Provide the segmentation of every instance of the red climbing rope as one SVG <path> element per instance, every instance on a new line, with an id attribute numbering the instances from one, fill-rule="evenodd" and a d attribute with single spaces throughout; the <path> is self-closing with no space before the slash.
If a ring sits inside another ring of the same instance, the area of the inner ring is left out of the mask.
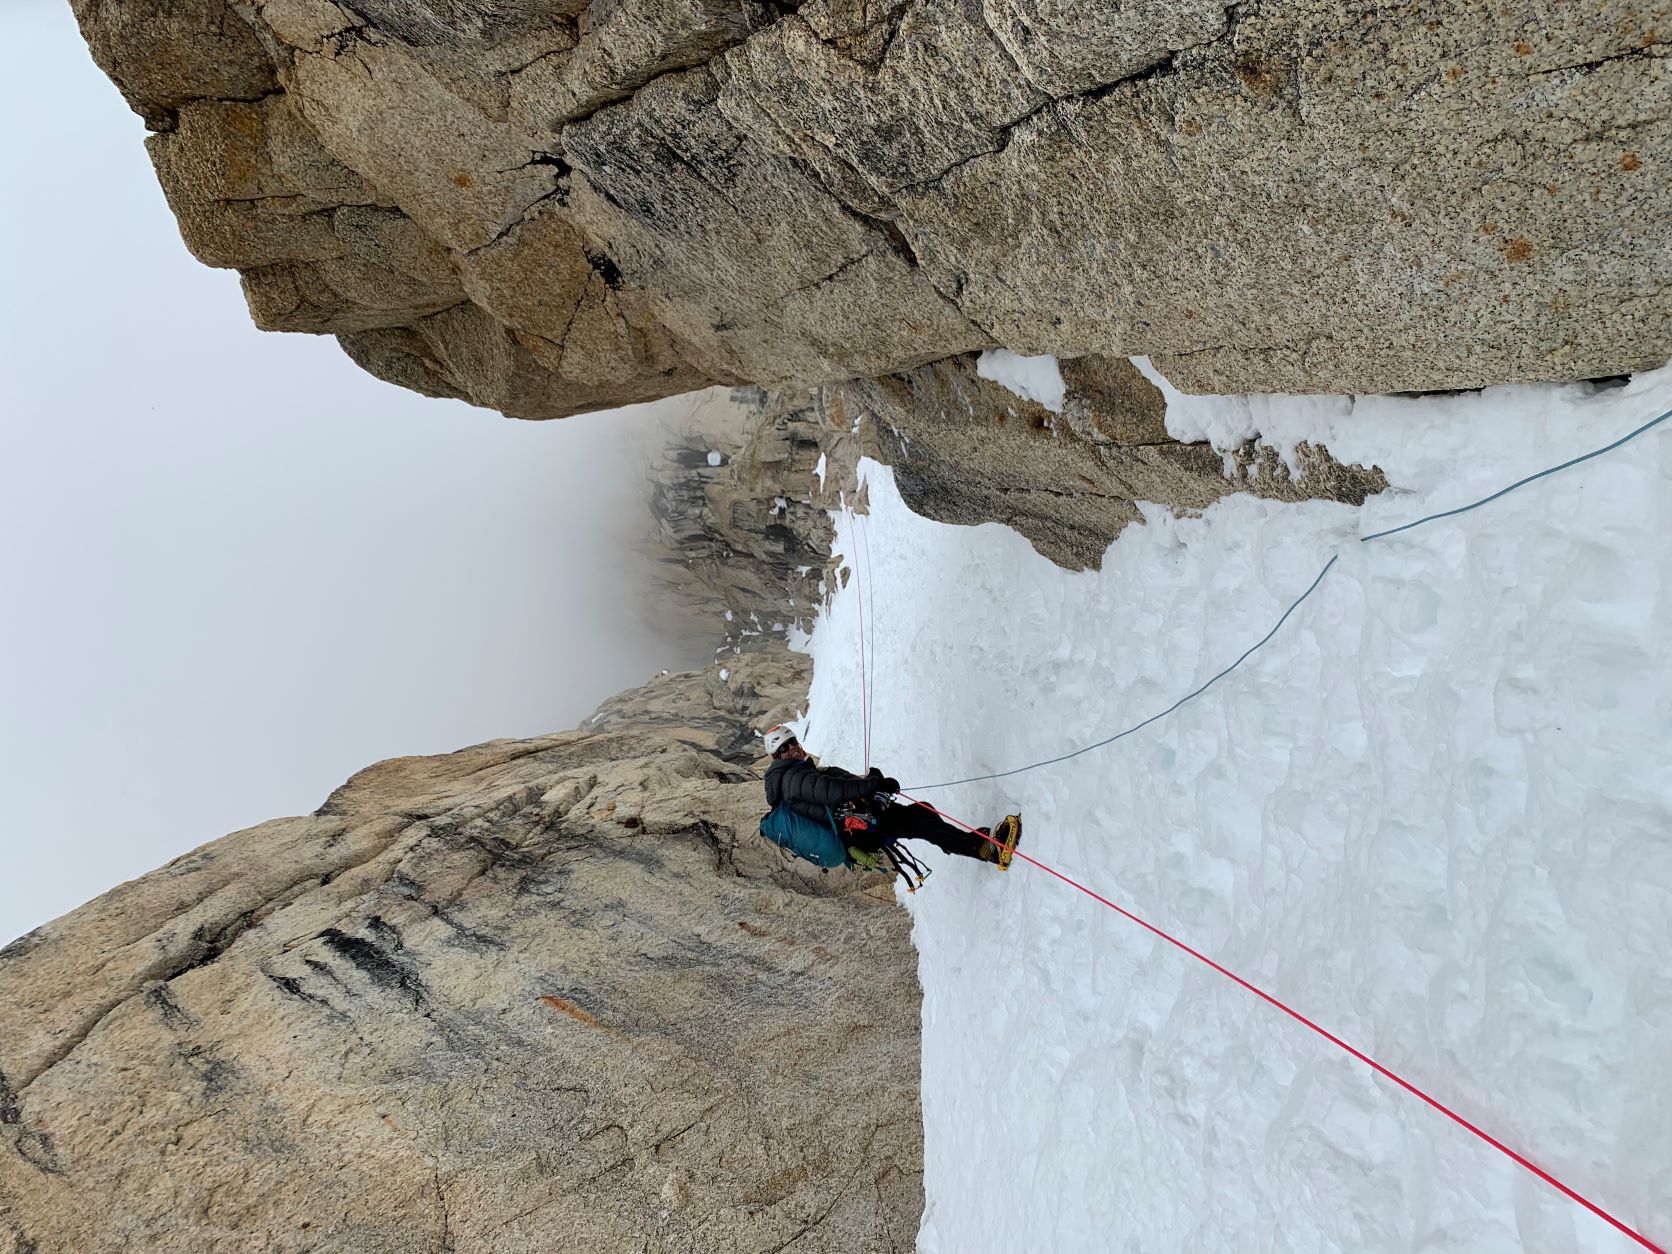
<path id="1" fill-rule="evenodd" d="M 1668 1254 L 1667 1250 L 1617 1218 L 1411 1082 L 1252 983 L 1187 944 L 1075 880 L 1017 849 L 1014 855 L 1099 902 L 1174 947 L 1196 959 L 1327 1040 L 1495 1148 L 1588 1211 L 1654 1254 Z M 899 793 L 900 799 L 925 807 L 946 820 L 997 845 L 996 839 L 929 804 Z"/>

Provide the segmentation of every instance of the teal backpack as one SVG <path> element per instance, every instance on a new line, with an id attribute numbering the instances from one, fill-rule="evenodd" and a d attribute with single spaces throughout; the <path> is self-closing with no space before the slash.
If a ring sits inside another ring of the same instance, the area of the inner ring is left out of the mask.
<path id="1" fill-rule="evenodd" d="M 896 841 L 885 841 L 875 854 L 850 855 L 831 808 L 825 807 L 825 820 L 821 822 L 802 815 L 785 803 L 781 803 L 760 820 L 761 835 L 799 857 L 823 868 L 856 867 L 901 877 L 909 894 L 924 884 L 930 872 Z"/>
<path id="2" fill-rule="evenodd" d="M 760 831 L 763 836 L 799 857 L 825 868 L 843 867 L 850 864 L 846 846 L 838 830 L 833 813 L 826 806 L 824 822 L 809 818 L 799 813 L 786 803 L 781 803 L 761 819 Z"/>

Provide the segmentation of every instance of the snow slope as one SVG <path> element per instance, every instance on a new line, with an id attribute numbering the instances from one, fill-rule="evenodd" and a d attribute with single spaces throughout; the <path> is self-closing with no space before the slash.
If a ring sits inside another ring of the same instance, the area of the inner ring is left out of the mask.
<path id="1" fill-rule="evenodd" d="M 1395 487 L 1362 508 L 1227 498 L 1196 519 L 1151 509 L 1112 546 L 1100 572 L 1060 571 L 1005 528 L 941 526 L 904 509 L 886 467 L 870 466 L 869 559 L 829 605 L 809 643 L 816 665 L 805 743 L 832 762 L 861 764 L 858 596 L 863 588 L 875 682 L 872 757 L 909 787 L 1021 765 L 1103 737 L 1164 708 L 1256 642 L 1334 553 L 1338 565 L 1269 645 L 1200 699 L 1115 746 L 1014 778 L 921 794 L 976 823 L 1018 806 L 1028 816 L 1027 850 L 1205 951 L 1391 1066 L 1664 1245 L 1672 1228 L 1672 817 L 1672 426 L 1476 511 L 1368 545 L 1355 537 L 1473 500 L 1672 410 L 1672 366 L 1619 387 L 1510 387 L 1445 398 L 1170 397 L 1169 428 L 1187 438 L 1321 440 L 1341 459 L 1380 464 Z M 1094 902 L 1022 863 L 1009 875 L 931 852 L 937 873 L 911 903 L 922 964 L 927 1207 L 918 1247 L 927 1254 L 1039 1251 L 1565 1251 L 1639 1248 L 1488 1146 L 1247 993 Z M 838 515 L 838 552 L 867 558 Z"/>

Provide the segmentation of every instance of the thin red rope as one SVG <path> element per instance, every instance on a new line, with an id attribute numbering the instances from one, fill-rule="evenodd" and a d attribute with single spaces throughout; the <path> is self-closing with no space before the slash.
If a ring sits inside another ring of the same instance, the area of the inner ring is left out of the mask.
<path id="1" fill-rule="evenodd" d="M 1411 1082 L 1252 983 L 1202 953 L 1066 875 L 1017 849 L 1013 855 L 1076 889 L 1206 965 L 1359 1060 L 1490 1145 L 1654 1254 L 1668 1254 L 1667 1250 L 1617 1218 Z M 902 793 L 900 798 L 926 808 L 946 820 L 1002 847 L 1001 842 L 939 809 Z"/>

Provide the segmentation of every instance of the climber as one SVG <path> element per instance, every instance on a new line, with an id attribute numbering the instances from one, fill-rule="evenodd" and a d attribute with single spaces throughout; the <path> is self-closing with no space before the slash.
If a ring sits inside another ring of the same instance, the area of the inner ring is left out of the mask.
<path id="1" fill-rule="evenodd" d="M 863 778 L 836 767 L 819 767 L 790 730 L 780 724 L 764 732 L 765 746 L 773 760 L 765 775 L 766 800 L 773 810 L 762 822 L 762 834 L 807 859 L 823 866 L 853 865 L 872 866 L 869 856 L 902 839 L 924 839 L 947 853 L 1007 866 L 1021 825 L 1015 815 L 1005 819 L 1005 849 L 988 838 L 989 828 L 976 829 L 983 834 L 961 831 L 918 803 L 903 804 L 893 799 L 901 784 L 874 767 Z"/>

